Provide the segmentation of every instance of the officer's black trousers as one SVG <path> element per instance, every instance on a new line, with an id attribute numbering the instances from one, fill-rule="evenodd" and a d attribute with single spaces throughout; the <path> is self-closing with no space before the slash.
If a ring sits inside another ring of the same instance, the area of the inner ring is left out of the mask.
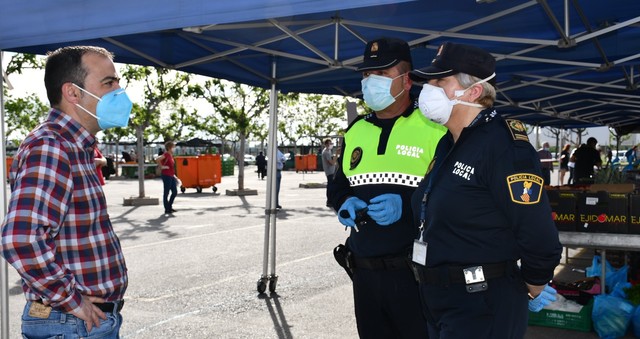
<path id="1" fill-rule="evenodd" d="M 485 291 L 473 293 L 466 292 L 464 283 L 446 286 L 435 284 L 420 284 L 420 290 L 425 312 L 429 325 L 429 334 L 431 339 L 466 339 L 470 338 L 485 339 L 522 339 L 527 329 L 528 315 L 528 300 L 526 286 L 518 272 L 499 278 L 488 280 L 489 289 Z"/>
<path id="2" fill-rule="evenodd" d="M 380 270 L 354 269 L 353 284 L 356 320 L 359 336 L 364 339 L 383 338 L 411 338 L 428 338 L 427 325 L 421 308 L 418 285 L 408 265 L 406 269 L 388 270 Z"/>

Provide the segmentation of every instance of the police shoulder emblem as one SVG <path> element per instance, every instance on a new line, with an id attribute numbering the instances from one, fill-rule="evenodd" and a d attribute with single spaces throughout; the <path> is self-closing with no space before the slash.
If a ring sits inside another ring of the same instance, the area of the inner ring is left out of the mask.
<path id="1" fill-rule="evenodd" d="M 519 204 L 537 204 L 540 200 L 544 181 L 541 177 L 528 173 L 520 173 L 512 175 L 506 177 L 512 201 Z"/>
<path id="2" fill-rule="evenodd" d="M 526 129 L 522 122 L 518 120 L 512 119 L 505 119 L 505 121 L 510 132 L 514 140 L 519 140 L 529 142 L 529 141 Z"/>
<path id="3" fill-rule="evenodd" d="M 361 160 L 363 151 L 361 147 L 357 147 L 352 151 L 350 159 L 350 170 L 352 170 L 356 168 Z"/>

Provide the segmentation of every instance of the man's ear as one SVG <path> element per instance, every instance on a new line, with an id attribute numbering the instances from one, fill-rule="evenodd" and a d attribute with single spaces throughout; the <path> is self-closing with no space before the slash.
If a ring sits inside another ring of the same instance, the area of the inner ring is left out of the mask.
<path id="1" fill-rule="evenodd" d="M 63 84 L 61 89 L 62 93 L 62 99 L 73 104 L 77 104 L 80 101 L 82 94 L 80 90 L 70 82 L 66 82 L 68 83 Z"/>
<path id="2" fill-rule="evenodd" d="M 411 90 L 412 86 L 413 86 L 413 82 L 409 76 L 409 75 L 407 72 L 404 76 L 405 79 L 404 84 L 404 89 L 407 91 Z"/>

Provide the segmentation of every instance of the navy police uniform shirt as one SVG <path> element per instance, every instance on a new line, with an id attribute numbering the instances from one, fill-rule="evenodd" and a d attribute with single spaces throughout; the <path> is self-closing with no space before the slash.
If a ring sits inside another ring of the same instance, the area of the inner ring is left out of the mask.
<path id="1" fill-rule="evenodd" d="M 560 259 L 562 250 L 546 193 L 544 192 L 539 159 L 535 150 L 529 142 L 525 127 L 518 120 L 504 120 L 492 108 L 481 112 L 471 125 L 463 130 L 456 144 L 449 131 L 439 142 L 429 173 L 411 198 L 416 225 L 420 225 L 420 214 L 424 192 L 430 181 L 432 186 L 428 195 L 423 237 L 428 244 L 426 266 L 487 264 L 521 259 L 521 270 L 524 280 L 529 284 L 542 285 L 549 282 Z"/>

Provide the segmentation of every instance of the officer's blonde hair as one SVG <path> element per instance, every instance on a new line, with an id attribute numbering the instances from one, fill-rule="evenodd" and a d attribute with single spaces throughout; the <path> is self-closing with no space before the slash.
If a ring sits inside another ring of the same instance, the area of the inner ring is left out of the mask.
<path id="1" fill-rule="evenodd" d="M 481 105 L 486 108 L 492 107 L 495 101 L 496 97 L 496 92 L 495 87 L 487 82 L 480 83 L 483 89 L 481 96 L 477 99 L 477 103 Z M 463 88 L 467 88 L 482 80 L 480 78 L 464 73 L 458 73 L 453 76 L 458 80 L 458 82 Z"/>

